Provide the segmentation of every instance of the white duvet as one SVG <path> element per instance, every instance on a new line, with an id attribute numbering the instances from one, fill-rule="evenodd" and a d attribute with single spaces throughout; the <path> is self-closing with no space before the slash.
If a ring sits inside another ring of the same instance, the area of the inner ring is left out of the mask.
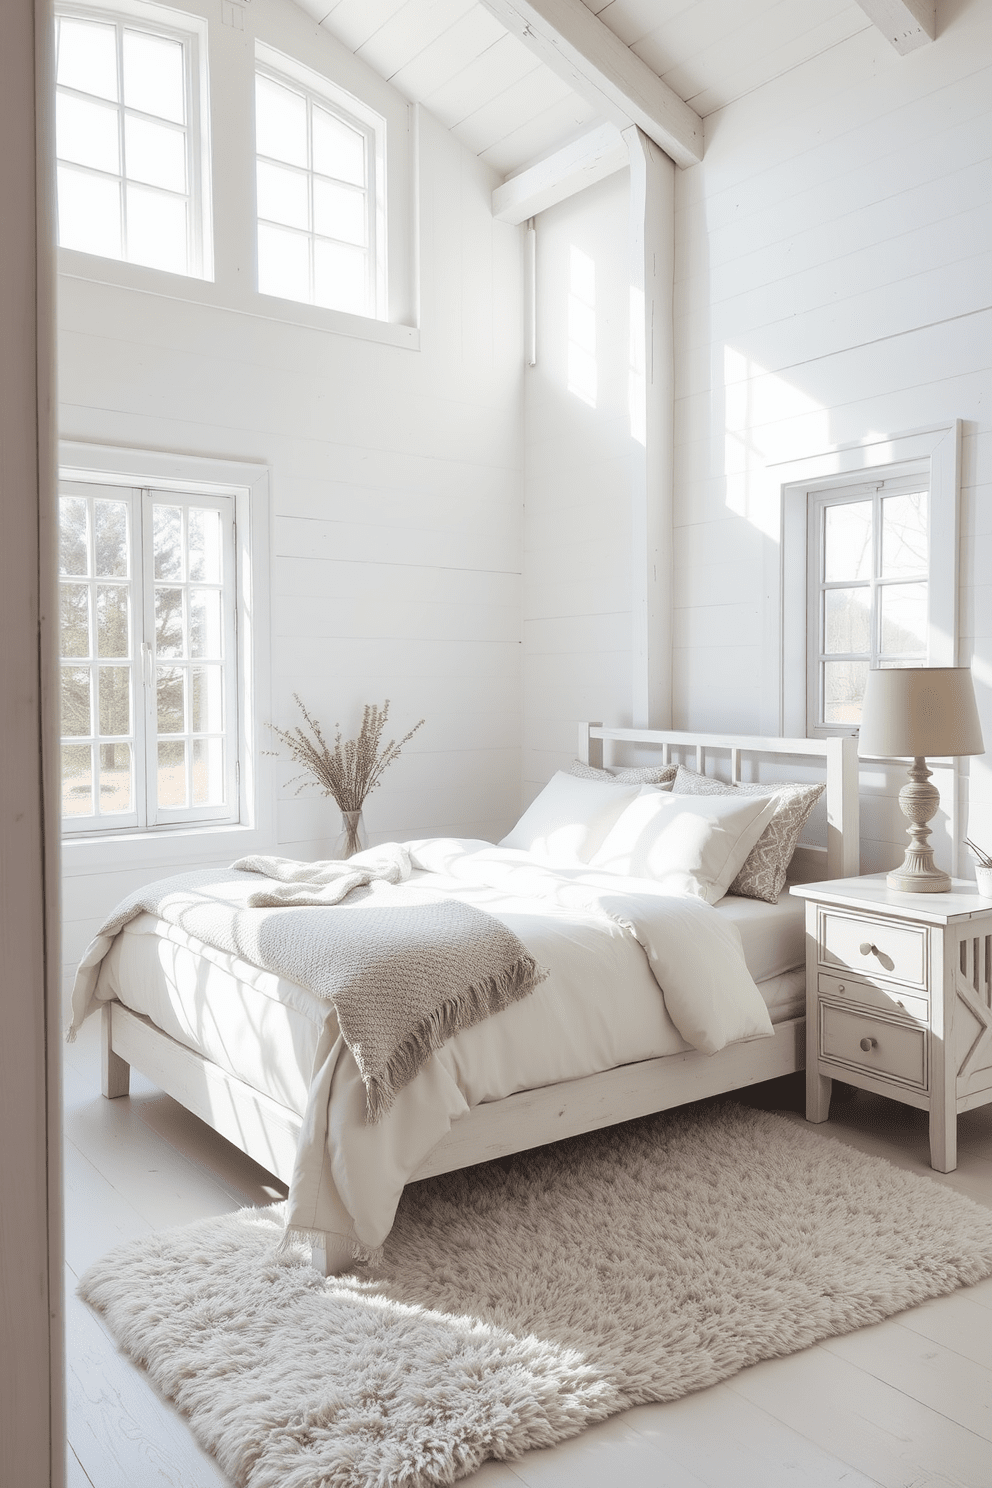
<path id="1" fill-rule="evenodd" d="M 655 1026 L 644 1029 L 648 1045 L 668 1043 L 665 1025 L 670 1017 L 685 1043 L 711 1054 L 733 1042 L 773 1035 L 769 1013 L 745 965 L 738 931 L 700 898 L 661 896 L 651 883 L 578 869 L 557 870 L 537 865 L 525 852 L 448 839 L 409 844 L 415 862 L 431 876 L 420 881 L 489 910 L 519 937 L 550 976 L 531 996 L 449 1041 L 401 1094 L 388 1116 L 372 1127 L 365 1123 L 365 1090 L 353 1060 L 329 1018 L 319 1045 L 290 1196 L 289 1225 L 301 1231 L 327 1231 L 338 1249 L 375 1250 L 388 1235 L 403 1187 L 451 1125 L 473 1105 L 588 1073 L 590 1040 L 602 1051 L 609 1045 L 610 989 L 633 980 L 648 990 Z M 626 1061 L 619 1058 L 594 1063 L 598 1070 Z M 638 1057 L 653 1057 L 648 1047 Z"/>
<path id="2" fill-rule="evenodd" d="M 691 1046 L 709 1053 L 739 1041 L 772 1035 L 769 1013 L 746 967 L 736 926 L 699 898 L 663 896 L 652 883 L 581 869 L 557 870 L 538 865 L 526 852 L 448 839 L 411 843 L 418 885 L 466 900 L 494 914 L 518 936 L 550 976 L 529 997 L 446 1043 L 398 1098 L 389 1115 L 373 1126 L 365 1122 L 365 1088 L 328 1006 L 317 1039 L 290 1202 L 289 1224 L 297 1231 L 326 1233 L 337 1256 L 377 1249 L 389 1232 L 402 1189 L 454 1122 L 476 1104 Z M 115 996 L 145 1012 L 127 990 L 124 959 L 112 953 L 98 985 L 97 997 Z M 169 936 L 176 950 L 182 935 Z"/>

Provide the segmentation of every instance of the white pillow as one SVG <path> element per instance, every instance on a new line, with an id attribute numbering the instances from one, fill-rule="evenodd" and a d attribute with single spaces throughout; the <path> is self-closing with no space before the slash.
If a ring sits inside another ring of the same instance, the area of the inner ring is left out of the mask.
<path id="1" fill-rule="evenodd" d="M 635 784 L 625 788 L 612 781 L 589 781 L 558 771 L 498 846 L 528 850 L 549 866 L 584 866 L 604 842 L 613 826 L 644 788 Z"/>
<path id="2" fill-rule="evenodd" d="M 656 880 L 668 893 L 698 896 L 713 904 L 722 898 L 774 813 L 778 803 L 776 797 L 676 796 L 653 790 L 628 806 L 590 862 L 590 866 L 614 873 Z"/>

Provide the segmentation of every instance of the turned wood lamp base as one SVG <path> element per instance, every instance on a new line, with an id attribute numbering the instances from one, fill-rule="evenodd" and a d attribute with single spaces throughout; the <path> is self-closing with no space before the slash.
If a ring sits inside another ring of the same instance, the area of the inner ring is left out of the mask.
<path id="1" fill-rule="evenodd" d="M 934 866 L 934 849 L 929 845 L 930 829 L 928 824 L 936 812 L 939 804 L 939 791 L 929 781 L 932 772 L 927 768 L 925 758 L 917 756 L 909 772 L 910 780 L 899 792 L 900 809 L 911 824 L 907 830 L 911 841 L 901 865 L 887 875 L 887 887 L 904 892 L 942 893 L 951 891 L 951 877 Z"/>

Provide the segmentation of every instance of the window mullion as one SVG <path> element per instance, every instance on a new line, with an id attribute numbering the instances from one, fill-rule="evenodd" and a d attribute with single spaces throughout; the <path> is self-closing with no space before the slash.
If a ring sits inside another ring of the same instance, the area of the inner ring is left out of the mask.
<path id="1" fill-rule="evenodd" d="M 95 498 L 91 495 L 87 495 L 87 574 L 89 637 L 87 665 L 89 688 L 89 714 L 90 758 L 92 801 L 92 815 L 99 825 L 100 807 L 99 714 L 98 663 L 99 644 L 97 631 L 95 525 Z"/>
<path id="2" fill-rule="evenodd" d="M 237 565 L 238 548 L 235 516 L 233 510 L 229 521 L 225 517 L 222 548 L 223 558 L 222 618 L 224 633 L 223 681 L 224 712 L 222 719 L 224 762 L 223 774 L 228 805 L 240 818 L 241 809 L 237 751 L 232 746 L 232 741 L 241 735 L 241 697 L 238 683 L 239 667 L 238 604 L 241 586 Z"/>
<path id="3" fill-rule="evenodd" d="M 872 529 L 873 557 L 871 591 L 871 651 L 870 667 L 878 667 L 881 651 L 881 587 L 880 583 L 882 559 L 881 528 L 881 487 L 874 491 L 872 498 Z"/>
<path id="4" fill-rule="evenodd" d="M 145 487 L 140 493 L 141 509 L 141 561 L 144 593 L 142 606 L 143 624 L 142 668 L 143 681 L 145 746 L 144 750 L 146 786 L 145 791 L 147 825 L 152 826 L 158 823 L 156 698 L 157 694 L 158 660 L 155 639 L 155 607 L 152 501 L 152 491 Z"/>
<path id="5" fill-rule="evenodd" d="M 189 506 L 185 502 L 181 507 L 182 580 L 183 600 L 182 610 L 183 638 L 183 668 L 184 676 L 183 699 L 184 770 L 185 784 L 185 810 L 192 813 L 194 806 L 193 753 L 192 726 L 193 722 L 192 693 L 193 672 L 191 634 L 191 602 L 189 539 Z"/>
<path id="6" fill-rule="evenodd" d="M 131 661 L 133 758 L 135 803 L 139 827 L 145 827 L 148 821 L 146 744 L 147 734 L 147 692 L 145 638 L 143 547 L 143 528 L 140 490 L 132 489 L 130 493 L 131 533 L 130 558 L 131 588 Z"/>

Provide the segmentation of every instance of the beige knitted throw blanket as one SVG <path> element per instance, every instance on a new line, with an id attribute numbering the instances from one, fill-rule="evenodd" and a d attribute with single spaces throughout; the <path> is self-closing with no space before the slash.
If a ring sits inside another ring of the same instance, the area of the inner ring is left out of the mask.
<path id="1" fill-rule="evenodd" d="M 487 912 L 407 881 L 411 870 L 410 854 L 399 844 L 362 855 L 366 862 L 304 864 L 277 858 L 244 858 L 227 870 L 207 869 L 158 881 L 129 895 L 105 922 L 81 960 L 73 1000 L 75 1011 L 70 1037 L 97 1003 L 95 991 L 100 964 L 124 924 L 145 911 L 180 927 L 196 939 L 297 983 L 333 1004 L 341 1034 L 352 1053 L 366 1089 L 367 1121 L 377 1122 L 436 1051 L 453 1036 L 528 995 L 547 975 L 513 933 Z"/>

